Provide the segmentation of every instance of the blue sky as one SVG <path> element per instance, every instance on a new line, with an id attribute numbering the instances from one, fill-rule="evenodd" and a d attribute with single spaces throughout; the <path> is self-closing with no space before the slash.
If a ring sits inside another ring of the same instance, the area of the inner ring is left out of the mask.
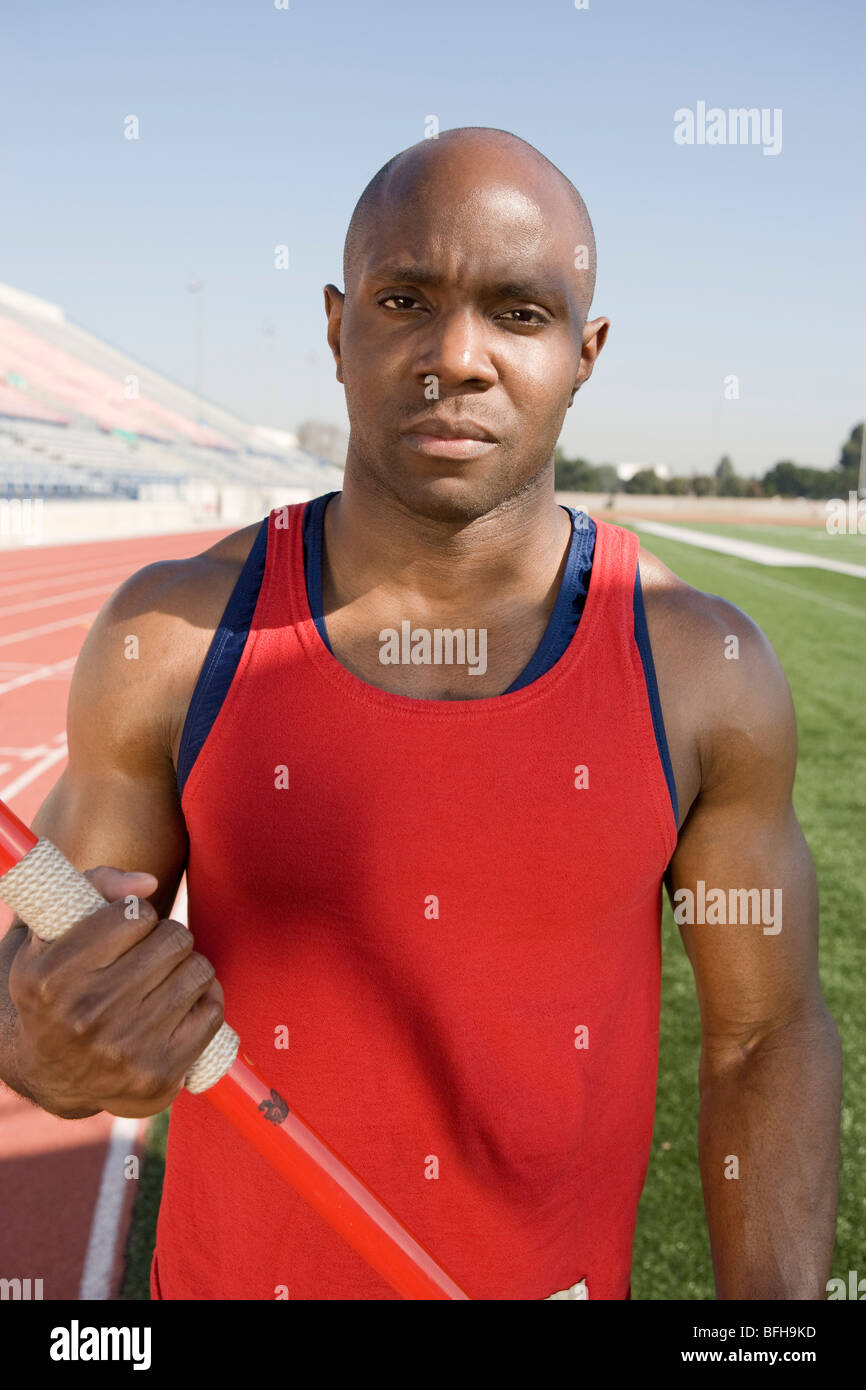
<path id="1" fill-rule="evenodd" d="M 293 428 L 308 415 L 348 425 L 325 336 L 322 285 L 341 282 L 342 239 L 363 185 L 388 157 L 423 137 L 425 118 L 435 114 L 442 129 L 468 124 L 505 127 L 536 145 L 576 183 L 588 203 L 600 249 L 594 313 L 611 317 L 612 332 L 592 378 L 566 415 L 561 444 L 595 461 L 635 461 L 703 472 L 727 451 L 744 474 L 760 473 L 780 457 L 829 467 L 853 424 L 866 414 L 864 379 L 863 6 L 857 1 L 592 0 L 580 11 L 571 0 L 438 0 L 435 5 L 404 0 L 291 0 L 287 11 L 268 0 L 151 0 L 144 5 L 6 2 L 0 47 L 0 280 L 62 304 L 71 319 L 190 387 L 195 379 L 194 306 L 184 286 L 192 270 L 205 282 L 203 394 L 255 421 Z M 766 156 L 760 145 L 676 145 L 674 111 L 706 106 L 782 109 L 782 152 Z M 274 270 L 276 244 L 289 245 L 290 269 Z M 138 116 L 140 139 L 124 139 L 124 117 Z M 738 377 L 739 399 L 725 399 L 725 377 Z"/>

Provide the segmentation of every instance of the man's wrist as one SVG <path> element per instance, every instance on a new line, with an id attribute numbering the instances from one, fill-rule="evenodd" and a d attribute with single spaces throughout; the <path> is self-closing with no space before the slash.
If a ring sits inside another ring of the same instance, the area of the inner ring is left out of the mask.
<path id="1" fill-rule="evenodd" d="M 4 1083 L 18 1095 L 50 1114 L 62 1119 L 82 1119 L 100 1113 L 100 1108 L 89 1108 L 81 1097 L 70 1103 L 68 1096 L 62 1100 L 54 1096 L 29 1075 L 21 1055 L 24 1050 L 19 1048 L 17 1027 L 13 1027 L 9 1042 L 9 1059 L 12 1065 L 3 1075 Z"/>

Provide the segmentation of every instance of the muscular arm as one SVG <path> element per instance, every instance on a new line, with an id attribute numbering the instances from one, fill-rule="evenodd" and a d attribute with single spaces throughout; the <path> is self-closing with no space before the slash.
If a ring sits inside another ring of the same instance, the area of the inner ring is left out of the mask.
<path id="1" fill-rule="evenodd" d="M 53 840 L 79 870 L 103 865 L 152 873 L 159 886 L 150 896 L 160 918 L 168 916 L 184 869 L 187 851 L 186 831 L 178 802 L 169 739 L 171 680 L 176 663 L 170 660 L 163 598 L 178 582 L 180 566 L 170 563 L 148 566 L 122 585 L 103 607 L 88 634 L 78 658 L 71 684 L 67 717 L 69 757 L 67 766 L 31 823 L 35 833 Z M 9 975 L 15 956 L 29 934 L 17 917 L 0 944 L 0 1078 L 15 1091 L 37 1100 L 22 1083 L 13 1049 L 17 1012 L 9 994 Z M 128 636 L 138 637 L 138 658 L 127 659 Z"/>
<path id="2" fill-rule="evenodd" d="M 755 626 L 734 606 L 700 595 L 704 610 L 691 628 L 691 655 L 700 692 L 700 791 L 681 833 L 666 881 L 695 978 L 701 1016 L 699 1153 L 718 1299 L 824 1299 L 832 1254 L 837 1200 L 841 1090 L 840 1044 L 835 1024 L 822 996 L 818 973 L 818 907 L 815 871 L 791 802 L 796 759 L 796 727 L 788 685 L 772 649 Z M 725 891 L 727 921 L 714 922 L 710 905 L 703 920 L 686 921 L 691 892 L 697 917 L 699 884 Z M 767 890 L 760 907 L 739 897 L 732 915 L 730 890 Z M 724 656 L 730 635 L 739 639 L 738 658 Z"/>

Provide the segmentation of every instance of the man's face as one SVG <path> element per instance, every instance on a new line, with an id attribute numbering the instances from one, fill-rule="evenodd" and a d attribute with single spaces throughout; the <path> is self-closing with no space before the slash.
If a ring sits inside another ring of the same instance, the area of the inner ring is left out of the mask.
<path id="1" fill-rule="evenodd" d="M 575 221 L 567 201 L 558 192 L 537 198 L 505 182 L 451 179 L 445 187 L 441 175 L 413 199 L 392 197 L 377 218 L 358 261 L 355 280 L 345 297 L 331 285 L 325 290 L 330 342 L 344 387 L 352 430 L 347 468 L 359 469 L 416 515 L 465 521 L 484 514 L 521 492 L 548 466 L 574 389 L 588 376 L 607 327 L 603 319 L 583 353 L 582 273 L 575 269 Z M 437 439 L 432 421 L 484 431 L 492 438 L 479 440 Z"/>

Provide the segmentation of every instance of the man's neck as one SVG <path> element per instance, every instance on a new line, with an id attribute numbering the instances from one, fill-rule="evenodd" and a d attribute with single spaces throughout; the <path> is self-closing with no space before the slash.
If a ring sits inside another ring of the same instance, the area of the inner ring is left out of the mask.
<path id="1" fill-rule="evenodd" d="M 342 607 L 376 590 L 383 600 L 411 601 L 427 610 L 447 609 L 457 601 L 464 611 L 476 606 L 481 613 L 503 601 L 539 601 L 560 577 L 572 532 L 569 514 L 555 503 L 550 479 L 482 516 L 471 520 L 430 518 L 413 512 L 395 496 L 370 486 L 348 466 L 342 492 L 329 503 L 325 513 L 326 590 L 330 606 Z"/>

